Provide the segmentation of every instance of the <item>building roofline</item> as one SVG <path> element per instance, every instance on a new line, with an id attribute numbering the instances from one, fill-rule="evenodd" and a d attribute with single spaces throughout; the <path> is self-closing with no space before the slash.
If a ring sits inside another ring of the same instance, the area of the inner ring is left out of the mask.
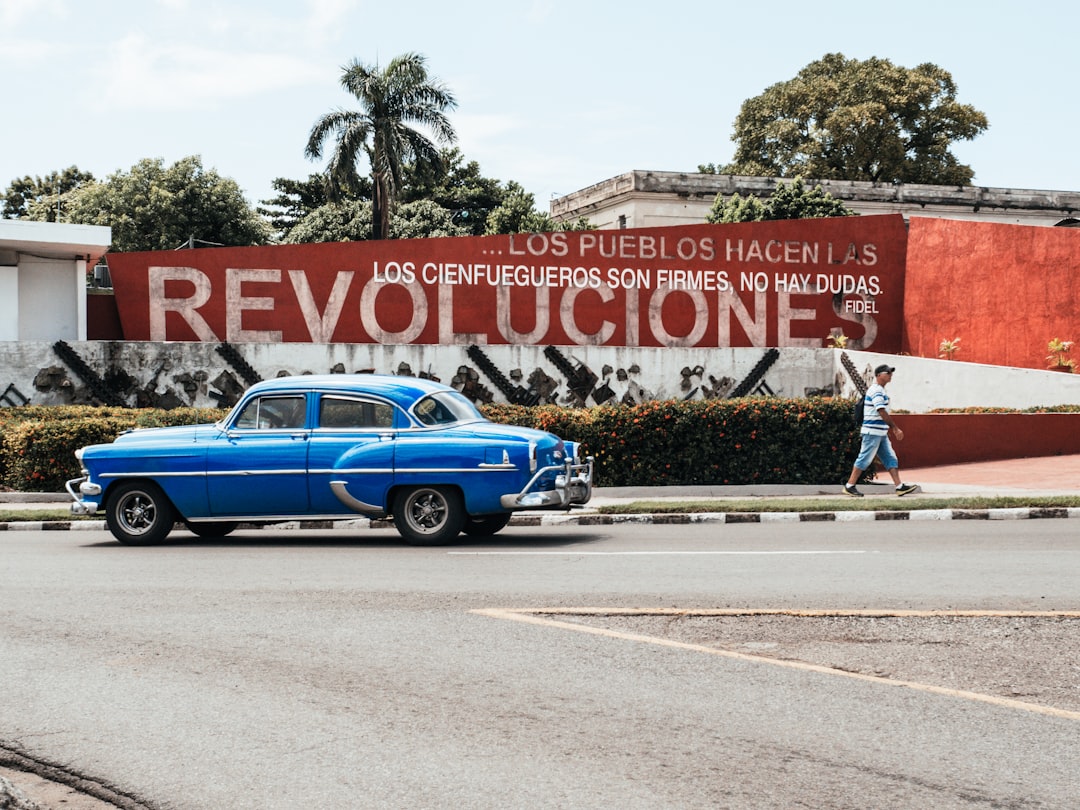
<path id="1" fill-rule="evenodd" d="M 52 259 L 86 259 L 88 266 L 94 266 L 107 251 L 111 241 L 111 227 L 80 224 L 39 222 L 14 219 L 0 219 L 0 249 Z"/>
<path id="2" fill-rule="evenodd" d="M 879 183 L 863 181 L 804 179 L 808 187 L 818 186 L 839 200 L 904 204 L 913 206 L 948 205 L 969 208 L 974 211 L 982 209 L 1014 209 L 1054 212 L 1067 216 L 1080 211 L 1080 191 L 1067 191 L 1005 188 L 982 186 L 946 186 L 904 183 Z M 590 206 L 639 193 L 684 198 L 713 199 L 719 194 L 763 197 L 771 195 L 779 183 L 791 183 L 793 178 L 784 178 L 696 173 L 633 170 L 552 200 L 549 213 L 555 218 L 586 209 Z"/>

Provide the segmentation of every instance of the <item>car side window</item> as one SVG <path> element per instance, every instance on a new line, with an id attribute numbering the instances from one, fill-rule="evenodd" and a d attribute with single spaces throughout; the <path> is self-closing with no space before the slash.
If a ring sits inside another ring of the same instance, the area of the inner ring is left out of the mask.
<path id="1" fill-rule="evenodd" d="M 235 422 L 235 427 L 241 429 L 292 429 L 305 427 L 306 418 L 305 398 L 300 396 L 258 397 L 248 402 Z"/>
<path id="2" fill-rule="evenodd" d="M 394 411 L 392 406 L 386 403 L 355 399 L 348 399 L 325 396 L 320 401 L 319 426 L 323 428 L 340 429 L 375 428 L 392 428 L 394 420 Z"/>

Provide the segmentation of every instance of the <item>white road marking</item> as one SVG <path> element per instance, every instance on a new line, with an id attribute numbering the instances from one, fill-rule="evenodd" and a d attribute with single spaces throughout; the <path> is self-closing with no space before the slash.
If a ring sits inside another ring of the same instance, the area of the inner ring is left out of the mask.
<path id="1" fill-rule="evenodd" d="M 531 608 L 508 609 L 490 608 L 469 611 L 478 615 L 551 627 L 582 633 L 698 652 L 710 655 L 778 667 L 822 674 L 961 699 L 1073 721 L 1080 721 L 1080 712 L 946 687 L 843 670 L 796 660 L 779 659 L 662 638 L 561 621 L 549 617 L 555 615 L 643 615 L 718 616 L 758 615 L 883 617 L 888 616 L 921 617 L 946 616 L 969 617 L 1021 617 L 1080 618 L 1079 611 L 908 610 L 862 610 L 702 609 L 697 610 L 670 608 L 646 609 L 594 608 Z"/>
<path id="2" fill-rule="evenodd" d="M 799 550 L 777 551 L 689 551 L 667 550 L 645 551 L 615 551 L 611 552 L 591 551 L 514 551 L 507 550 L 503 551 L 448 551 L 447 555 L 468 556 L 697 556 L 757 556 L 800 555 L 835 555 L 864 554 L 869 552 L 863 550 Z"/>

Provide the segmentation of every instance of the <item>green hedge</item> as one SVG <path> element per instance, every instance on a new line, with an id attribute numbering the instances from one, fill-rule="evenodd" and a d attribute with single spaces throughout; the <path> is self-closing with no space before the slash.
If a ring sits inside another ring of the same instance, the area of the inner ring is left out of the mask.
<path id="1" fill-rule="evenodd" d="M 654 401 L 635 406 L 570 409 L 555 407 L 486 406 L 483 411 L 491 420 L 536 427 L 582 443 L 585 453 L 596 458 L 596 485 L 607 486 L 782 483 L 834 483 L 847 478 L 858 447 L 849 400 L 829 398 L 792 399 L 754 398 L 696 401 Z"/>
<path id="2" fill-rule="evenodd" d="M 481 411 L 493 421 L 539 428 L 582 444 L 586 454 L 595 456 L 597 486 L 783 483 L 834 483 L 847 478 L 857 447 L 849 400 L 829 398 L 791 399 L 750 397 L 741 399 L 698 401 L 653 401 L 641 405 L 576 409 L 553 406 L 528 407 L 507 405 L 484 406 Z M 171 410 L 104 408 L 81 406 L 32 407 L 0 409 L 0 427 L 3 431 L 0 478 L 8 488 L 25 491 L 61 491 L 66 481 L 80 474 L 74 451 L 85 445 L 112 441 L 119 433 L 133 428 L 214 422 L 225 416 L 225 410 L 188 408 Z"/>
<path id="3" fill-rule="evenodd" d="M 16 408 L 0 409 L 0 428 L 3 438 L 0 448 L 0 479 L 6 487 L 20 491 L 62 492 L 65 482 L 80 475 L 80 467 L 74 456 L 75 449 L 91 444 L 111 442 L 119 434 L 130 429 L 213 422 L 222 418 L 228 411 L 217 409 L 180 408 L 169 410 L 79 406 L 28 406 Z"/>

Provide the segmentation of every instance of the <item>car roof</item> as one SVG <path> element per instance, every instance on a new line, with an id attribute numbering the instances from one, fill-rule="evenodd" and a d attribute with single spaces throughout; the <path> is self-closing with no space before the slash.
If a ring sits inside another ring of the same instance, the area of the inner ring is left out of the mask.
<path id="1" fill-rule="evenodd" d="M 312 390 L 335 393 L 363 393 L 382 396 L 408 409 L 418 399 L 431 393 L 455 390 L 444 384 L 420 378 L 394 375 L 360 374 L 329 374 L 325 375 L 306 375 L 283 377 L 262 381 L 250 387 L 245 394 L 273 392 L 294 392 Z"/>

